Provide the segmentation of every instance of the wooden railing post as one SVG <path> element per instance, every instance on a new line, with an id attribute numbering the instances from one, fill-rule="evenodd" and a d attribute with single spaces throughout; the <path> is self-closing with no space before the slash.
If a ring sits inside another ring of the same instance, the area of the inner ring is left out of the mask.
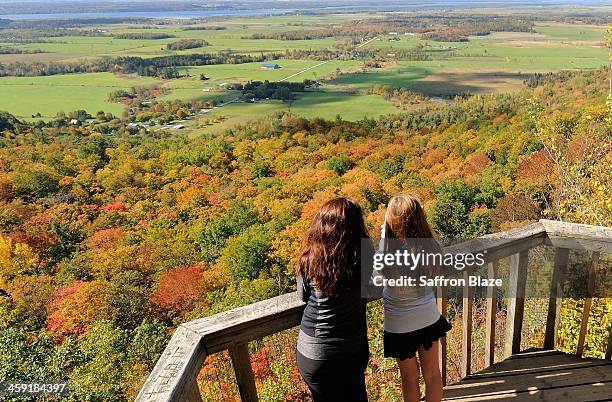
<path id="1" fill-rule="evenodd" d="M 473 309 L 473 290 L 468 283 L 469 270 L 467 267 L 463 273 L 463 277 L 466 283 L 463 289 L 463 297 L 462 330 L 462 353 L 461 376 L 464 377 L 471 374 L 472 347 Z"/>
<path id="2" fill-rule="evenodd" d="M 486 290 L 486 316 L 485 339 L 485 367 L 491 366 L 494 362 L 495 356 L 495 341 L 496 319 L 497 310 L 496 287 L 490 286 Z M 495 278 L 498 270 L 498 261 L 488 263 L 488 278 L 491 279 Z"/>
<path id="3" fill-rule="evenodd" d="M 569 249 L 565 248 L 556 248 L 555 252 L 553 269 L 551 281 L 550 293 L 544 343 L 544 349 L 550 350 L 555 349 L 557 328 L 559 320 L 558 314 L 562 301 L 562 297 L 563 285 L 569 260 Z"/>
<path id="4" fill-rule="evenodd" d="M 521 344 L 521 336 L 524 313 L 525 291 L 528 265 L 529 249 L 520 253 L 511 255 L 510 266 L 508 306 L 506 328 L 505 351 L 506 355 L 511 355 L 520 352 Z"/>
<path id="5" fill-rule="evenodd" d="M 612 322 L 609 326 L 608 338 L 607 351 L 606 349 L 605 359 L 610 360 L 612 359 Z"/>
<path id="6" fill-rule="evenodd" d="M 189 383 L 185 384 L 185 400 L 189 402 L 202 402 L 202 399 L 200 391 L 196 381 L 194 380 Z"/>
<path id="7" fill-rule="evenodd" d="M 598 271 L 600 254 L 599 252 L 594 252 L 589 267 L 588 275 L 587 294 L 584 303 L 578 341 L 577 349 L 576 353 L 578 356 L 582 356 L 583 352 L 591 306 L 592 302 L 592 297 L 594 289 L 596 272 Z"/>
<path id="8" fill-rule="evenodd" d="M 238 343 L 229 348 L 230 357 L 231 359 L 240 396 L 242 402 L 258 402 L 258 397 L 253 373 L 250 361 L 247 343 Z"/>
<path id="9" fill-rule="evenodd" d="M 442 382 L 444 386 L 447 384 L 447 348 L 446 337 L 444 337 L 439 340 L 439 365 L 441 372 Z M 444 287 L 437 287 L 437 302 L 438 308 L 442 315 L 446 318 L 448 311 L 448 301 L 446 297 L 446 292 Z"/>

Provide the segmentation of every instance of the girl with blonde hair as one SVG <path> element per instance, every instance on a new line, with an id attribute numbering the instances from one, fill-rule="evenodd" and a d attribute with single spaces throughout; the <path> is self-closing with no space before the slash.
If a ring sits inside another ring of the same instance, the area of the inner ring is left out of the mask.
<path id="1" fill-rule="evenodd" d="M 399 366 L 402 382 L 402 394 L 405 402 L 419 401 L 420 397 L 419 377 L 422 373 L 426 386 L 426 400 L 430 402 L 440 401 L 442 397 L 442 381 L 438 358 L 438 340 L 444 336 L 451 326 L 438 309 L 433 288 L 424 286 L 385 286 L 383 292 L 385 317 L 384 324 L 384 356 L 396 358 Z M 382 231 L 381 252 L 392 253 L 400 249 L 418 252 L 440 253 L 441 249 L 433 237 L 423 206 L 416 196 L 408 194 L 400 194 L 393 197 L 389 202 Z M 432 273 L 437 268 L 427 267 L 419 267 L 421 272 Z M 387 276 L 393 272 L 393 268 L 382 275 Z M 416 359 L 417 352 L 419 356 L 419 364 Z"/>

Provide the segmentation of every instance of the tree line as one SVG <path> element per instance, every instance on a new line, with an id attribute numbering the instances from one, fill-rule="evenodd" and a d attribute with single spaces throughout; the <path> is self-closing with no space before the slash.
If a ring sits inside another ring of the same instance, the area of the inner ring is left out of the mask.
<path id="1" fill-rule="evenodd" d="M 183 39 L 178 41 L 166 44 L 166 49 L 168 50 L 177 51 L 191 49 L 204 47 L 210 45 L 207 41 L 200 39 Z"/>
<path id="2" fill-rule="evenodd" d="M 40 62 L 32 63 L 17 62 L 13 63 L 0 64 L 0 76 L 16 76 L 20 77 L 33 76 L 44 76 L 75 73 L 109 72 L 118 73 L 134 73 L 144 76 L 152 76 L 166 78 L 177 78 L 179 75 L 177 67 L 184 66 L 197 66 L 219 64 L 238 64 L 264 61 L 278 58 L 281 54 L 236 54 L 227 52 L 201 54 L 172 55 L 149 58 L 126 56 L 112 58 L 108 57 L 92 60 L 85 60 L 79 63 L 60 63 L 56 62 L 44 63 Z"/>

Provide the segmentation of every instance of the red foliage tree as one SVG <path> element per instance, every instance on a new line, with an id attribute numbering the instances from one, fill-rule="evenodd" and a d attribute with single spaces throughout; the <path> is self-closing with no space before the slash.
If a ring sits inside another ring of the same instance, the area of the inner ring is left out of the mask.
<path id="1" fill-rule="evenodd" d="M 49 304 L 48 309 L 49 315 L 47 319 L 47 329 L 58 336 L 60 339 L 64 336 L 83 334 L 89 328 L 104 311 L 103 298 L 100 297 L 99 283 L 95 282 L 89 282 L 75 281 L 70 285 L 62 287 L 57 291 L 54 298 Z"/>
<path id="2" fill-rule="evenodd" d="M 193 309 L 203 290 L 202 275 L 202 267 L 199 263 L 195 265 L 175 268 L 165 273 L 161 278 L 157 288 L 151 297 L 151 302 L 160 310 L 170 316 L 183 315 Z"/>
<path id="3" fill-rule="evenodd" d="M 113 202 L 115 203 L 110 203 L 102 207 L 101 210 L 107 212 L 122 212 L 127 210 L 127 209 L 126 205 L 122 202 Z"/>
<path id="4" fill-rule="evenodd" d="M 525 180 L 533 183 L 542 184 L 546 184 L 552 182 L 556 172 L 557 172 L 557 167 L 547 151 L 543 150 L 540 150 L 529 155 L 521 160 L 518 171 L 516 174 L 516 178 L 520 180 Z"/>
<path id="5" fill-rule="evenodd" d="M 112 248 L 119 243 L 125 238 L 126 234 L 123 230 L 116 228 L 112 228 L 110 229 L 104 229 L 99 231 L 95 233 L 89 238 L 88 243 L 89 247 L 96 250 L 108 250 Z"/>

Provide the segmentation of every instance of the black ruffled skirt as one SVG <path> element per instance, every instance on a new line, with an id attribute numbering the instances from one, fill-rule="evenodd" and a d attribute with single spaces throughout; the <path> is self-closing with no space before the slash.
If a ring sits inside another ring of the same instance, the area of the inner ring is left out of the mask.
<path id="1" fill-rule="evenodd" d="M 397 358 L 401 360 L 414 358 L 418 350 L 422 347 L 427 351 L 432 347 L 432 343 L 441 338 L 445 337 L 447 332 L 452 328 L 451 324 L 441 315 L 439 320 L 428 326 L 411 332 L 403 333 L 396 333 L 384 332 L 384 356 L 387 357 Z"/>

